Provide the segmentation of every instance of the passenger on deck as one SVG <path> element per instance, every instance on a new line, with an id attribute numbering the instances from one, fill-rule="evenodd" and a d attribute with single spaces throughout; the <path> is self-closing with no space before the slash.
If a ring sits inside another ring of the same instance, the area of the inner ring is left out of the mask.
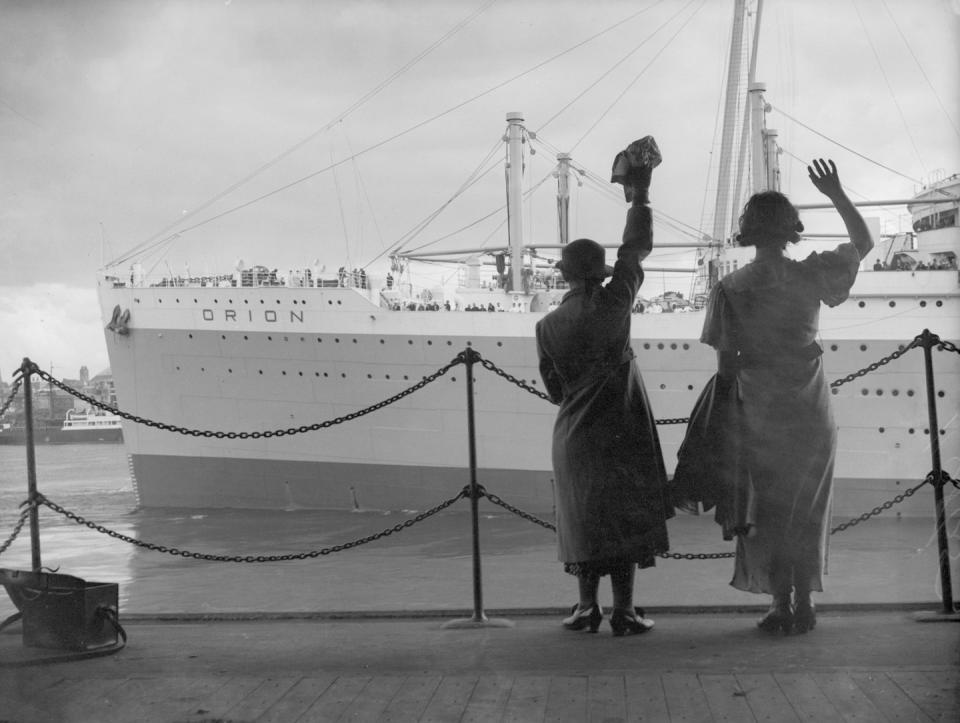
<path id="1" fill-rule="evenodd" d="M 625 159 L 622 180 L 630 206 L 615 268 L 606 267 L 604 247 L 589 239 L 579 239 L 566 245 L 558 265 L 570 288 L 557 308 L 549 312 L 536 326 L 539 367 L 549 397 L 559 405 L 552 442 L 558 549 L 565 571 L 578 577 L 579 600 L 563 623 L 567 629 L 596 631 L 604 615 L 597 596 L 601 576 L 610 575 L 614 602 L 610 623 L 614 636 L 647 632 L 654 624 L 633 604 L 634 570 L 655 565 L 655 555 L 668 549 L 666 519 L 674 514 L 666 494 L 666 475 L 656 426 L 630 344 L 631 307 L 644 277 L 641 262 L 652 250 L 652 220 L 647 194 L 653 167 L 661 161 L 654 139 L 647 136 L 618 157 Z"/>
<path id="2" fill-rule="evenodd" d="M 833 307 L 847 299 L 861 261 L 874 246 L 864 220 L 843 191 L 834 163 L 819 159 L 808 170 L 811 181 L 832 202 L 844 222 L 851 242 L 796 262 L 785 255 L 786 244 L 798 242 L 803 227 L 796 209 L 782 193 L 769 191 L 753 195 L 740 218 L 739 245 L 757 247 L 753 262 L 726 276 L 711 291 L 701 340 L 717 350 L 718 370 L 696 403 L 680 454 L 674 481 L 678 506 L 697 509 L 683 500 L 718 508 L 716 515 L 726 539 L 737 538 L 735 569 L 731 585 L 740 590 L 773 595 L 772 606 L 758 624 L 764 632 L 806 633 L 817 623 L 811 591 L 822 591 L 822 576 L 825 572 L 832 482 L 837 434 L 817 339 L 820 303 Z"/>

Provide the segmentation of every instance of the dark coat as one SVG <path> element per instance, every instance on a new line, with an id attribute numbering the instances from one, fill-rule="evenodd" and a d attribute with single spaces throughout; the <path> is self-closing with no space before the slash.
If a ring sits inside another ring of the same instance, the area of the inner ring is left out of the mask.
<path id="1" fill-rule="evenodd" d="M 647 566 L 653 564 L 653 555 L 668 549 L 666 519 L 674 513 L 667 501 L 666 476 L 658 435 L 642 380 L 630 344 L 631 309 L 644 277 L 640 263 L 652 248 L 651 212 L 647 205 L 630 207 L 612 278 L 605 286 L 595 282 L 566 294 L 558 308 L 546 315 L 536 326 L 536 335 L 541 374 L 549 396 L 560 405 L 554 428 L 552 447 L 560 560 L 567 563 L 627 561 Z"/>

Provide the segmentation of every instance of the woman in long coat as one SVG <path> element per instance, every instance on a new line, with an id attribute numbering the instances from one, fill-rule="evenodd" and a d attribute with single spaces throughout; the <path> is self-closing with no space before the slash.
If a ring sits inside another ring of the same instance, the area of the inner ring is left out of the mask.
<path id="1" fill-rule="evenodd" d="M 865 223 L 842 189 L 834 163 L 819 160 L 807 169 L 812 183 L 833 202 L 848 231 L 850 242 L 795 262 L 784 255 L 787 243 L 796 243 L 803 228 L 796 210 L 784 195 L 769 190 L 749 199 L 740 220 L 739 244 L 757 246 L 755 261 L 724 277 L 711 293 L 701 340 L 717 349 L 718 371 L 710 389 L 712 399 L 700 398 L 681 451 L 674 483 L 687 490 L 704 484 L 710 475 L 720 476 L 722 491 L 705 489 L 699 498 L 718 502 L 718 521 L 737 538 L 735 570 L 731 585 L 740 590 L 773 595 L 771 608 L 758 624 L 766 632 L 808 632 L 817 622 L 810 591 L 822 591 L 822 575 L 825 571 L 836 433 L 817 337 L 820 303 L 833 307 L 847 299 L 861 260 L 874 246 Z M 696 440 L 696 429 L 715 429 L 715 437 Z M 723 421 L 705 420 L 712 413 Z"/>
<path id="2" fill-rule="evenodd" d="M 631 310 L 644 277 L 640 263 L 652 249 L 652 225 L 647 193 L 652 167 L 660 158 L 650 137 L 634 144 L 617 159 L 629 157 L 634 165 L 623 174 L 627 198 L 632 201 L 614 269 L 605 265 L 603 247 L 590 239 L 579 239 L 565 246 L 559 268 L 571 287 L 559 306 L 537 324 L 536 333 L 541 375 L 551 399 L 559 404 L 552 444 L 559 557 L 568 572 L 579 577 L 579 601 L 563 624 L 569 629 L 597 631 L 603 614 L 597 598 L 600 576 L 610 574 L 613 596 L 611 627 L 615 635 L 643 633 L 653 625 L 633 603 L 634 569 L 655 565 L 655 555 L 668 549 L 666 519 L 674 513 L 665 496 L 666 475 L 656 427 L 630 344 Z"/>

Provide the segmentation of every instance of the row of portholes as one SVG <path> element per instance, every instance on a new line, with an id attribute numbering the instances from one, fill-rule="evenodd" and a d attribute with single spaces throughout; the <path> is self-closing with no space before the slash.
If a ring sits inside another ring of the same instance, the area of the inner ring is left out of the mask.
<path id="1" fill-rule="evenodd" d="M 861 396 L 867 396 L 871 393 L 869 389 L 863 387 L 860 391 Z M 882 389 L 878 388 L 874 392 L 876 396 L 882 396 L 886 392 Z M 911 397 L 915 396 L 915 391 L 909 388 L 906 392 L 906 396 Z M 891 396 L 899 396 L 900 392 L 897 388 L 890 391 Z M 941 390 L 937 392 L 937 396 L 941 398 L 945 397 L 945 391 Z M 839 393 L 839 391 L 835 386 L 831 391 L 835 395 Z"/>
<path id="2" fill-rule="evenodd" d="M 278 341 L 289 342 L 291 338 L 289 335 L 280 336 L 268 335 L 266 337 L 267 341 Z M 333 343 L 337 344 L 344 343 L 348 341 L 339 337 L 333 337 Z M 300 342 L 307 342 L 307 336 L 298 336 Z M 446 346 L 452 347 L 455 343 L 451 340 L 446 340 Z M 353 337 L 349 341 L 354 344 L 360 343 L 357 338 Z M 429 338 L 426 342 L 427 346 L 432 346 L 435 342 Z M 415 345 L 415 340 L 408 338 L 407 345 Z M 379 343 L 384 346 L 387 341 L 383 338 L 379 338 Z M 227 340 L 228 334 L 220 334 L 221 340 Z M 243 334 L 242 336 L 243 340 L 249 340 L 251 335 Z M 323 337 L 316 337 L 316 343 L 323 343 Z M 503 342 L 498 340 L 496 343 L 497 347 L 503 347 Z M 188 338 L 193 339 L 195 338 L 193 333 L 188 333 Z M 472 341 L 467 341 L 465 346 L 472 346 Z"/>
<path id="3" fill-rule="evenodd" d="M 315 371 L 313 374 L 314 378 L 336 378 L 337 374 Z M 310 372 L 297 371 L 296 377 L 310 377 Z M 410 381 L 410 376 L 405 374 L 396 378 L 397 380 Z M 537 385 L 537 380 L 520 380 L 521 382 L 533 385 Z M 284 376 L 295 376 L 282 369 L 279 375 Z M 382 378 L 387 381 L 395 380 L 389 373 Z M 369 380 L 374 380 L 374 375 L 368 373 L 365 377 Z M 179 364 L 174 367 L 177 372 L 184 371 Z M 452 376 L 448 378 L 452 383 L 457 381 L 457 376 Z M 346 379 L 348 374 L 341 372 L 339 378 Z M 263 376 L 265 373 L 263 369 L 258 369 L 258 375 Z M 227 368 L 227 373 L 232 375 L 235 371 L 231 368 Z M 203 373 L 207 371 L 205 367 L 200 367 L 200 372 Z M 478 381 L 475 376 L 474 382 Z"/>
<path id="4" fill-rule="evenodd" d="M 922 308 L 925 308 L 929 303 L 925 300 L 920 300 L 918 305 Z M 891 300 L 887 303 L 890 308 L 895 308 L 898 302 Z M 935 305 L 938 308 L 943 306 L 943 300 L 936 300 Z M 860 308 L 865 308 L 867 304 L 862 300 L 857 303 Z"/>
<path id="5" fill-rule="evenodd" d="M 914 428 L 908 428 L 908 434 L 912 435 L 916 433 L 917 430 Z M 886 432 L 886 427 L 879 427 L 877 431 L 882 434 Z M 922 430 L 924 435 L 929 435 L 929 427 Z M 943 437 L 945 434 L 945 430 L 940 428 L 939 433 Z"/>
<path id="6" fill-rule="evenodd" d="M 295 299 L 291 301 L 293 305 L 300 305 L 307 306 L 307 300 L 297 300 Z M 229 305 L 233 305 L 233 299 L 228 299 L 226 303 Z M 214 304 L 219 304 L 219 300 L 216 297 L 212 300 Z M 163 304 L 163 298 L 158 296 L 157 302 Z M 243 304 L 248 304 L 251 302 L 247 299 L 243 299 Z M 265 299 L 260 299 L 259 301 L 261 305 L 266 303 Z M 283 302 L 279 299 L 276 299 L 276 304 L 279 305 Z M 180 298 L 175 298 L 175 302 L 179 304 L 181 302 Z M 196 304 L 200 303 L 195 297 L 192 301 Z M 333 300 L 328 300 L 328 304 L 334 304 Z M 338 299 L 336 303 L 340 304 L 341 303 Z"/>

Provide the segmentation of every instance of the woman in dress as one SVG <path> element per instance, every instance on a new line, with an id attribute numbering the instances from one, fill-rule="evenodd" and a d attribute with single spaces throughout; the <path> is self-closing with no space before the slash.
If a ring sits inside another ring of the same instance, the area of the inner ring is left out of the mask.
<path id="1" fill-rule="evenodd" d="M 807 168 L 813 185 L 831 200 L 846 226 L 850 242 L 795 262 L 785 255 L 786 245 L 798 241 L 803 228 L 797 211 L 784 195 L 771 191 L 755 194 L 748 202 L 740 219 L 739 244 L 756 247 L 755 261 L 724 277 L 712 290 L 701 340 L 717 349 L 718 367 L 713 404 L 698 402 L 680 456 L 676 480 L 681 487 L 689 483 L 690 469 L 704 470 L 704 460 L 720 472 L 720 489 L 699 496 L 700 502 L 711 496 L 718 506 L 718 522 L 737 537 L 735 570 L 731 585 L 741 590 L 772 595 L 772 606 L 758 624 L 763 631 L 806 633 L 817 623 L 811 591 L 822 591 L 822 575 L 825 571 L 836 432 L 817 338 L 820 303 L 833 307 L 847 299 L 860 263 L 874 245 L 863 219 L 842 189 L 834 162 L 820 159 Z M 723 449 L 692 439 L 700 415 L 715 415 L 725 420 L 717 426 Z"/>
<path id="2" fill-rule="evenodd" d="M 555 424 L 552 444 L 559 557 L 567 572 L 579 577 L 579 601 L 563 624 L 568 629 L 597 631 L 603 616 L 598 600 L 599 578 L 610 574 L 614 605 L 609 623 L 615 636 L 647 632 L 654 624 L 633 604 L 634 570 L 655 565 L 655 555 L 668 549 L 666 519 L 674 514 L 665 493 L 666 475 L 656 428 L 630 343 L 631 310 L 644 276 L 640 263 L 652 250 L 652 222 L 647 193 L 653 166 L 659 163 L 659 152 L 651 136 L 634 143 L 618 157 L 613 180 L 623 183 L 628 201 L 632 201 L 614 269 L 606 266 L 604 248 L 590 239 L 578 239 L 564 247 L 559 268 L 570 289 L 558 307 L 537 323 L 536 333 L 540 372 L 551 399 L 560 405 Z"/>

